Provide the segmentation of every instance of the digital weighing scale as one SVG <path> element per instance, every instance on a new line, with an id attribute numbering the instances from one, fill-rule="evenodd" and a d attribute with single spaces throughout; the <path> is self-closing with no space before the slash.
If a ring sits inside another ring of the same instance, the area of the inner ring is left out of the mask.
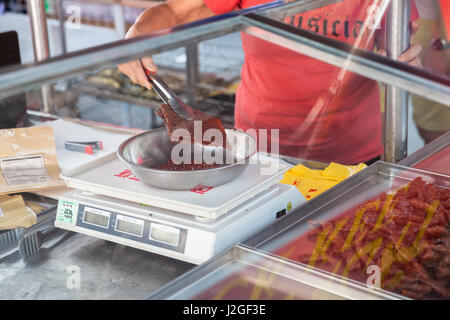
<path id="1" fill-rule="evenodd" d="M 129 246 L 196 264 L 200 264 L 233 245 L 243 240 L 306 201 L 302 194 L 293 186 L 277 183 L 291 166 L 280 159 L 259 155 L 256 164 L 249 164 L 241 176 L 231 182 L 215 188 L 200 186 L 189 191 L 174 191 L 155 188 L 141 183 L 114 153 L 102 158 L 62 174 L 68 186 L 77 189 L 60 197 L 54 226 Z M 277 162 L 276 170 L 271 174 L 261 174 L 262 164 Z"/>

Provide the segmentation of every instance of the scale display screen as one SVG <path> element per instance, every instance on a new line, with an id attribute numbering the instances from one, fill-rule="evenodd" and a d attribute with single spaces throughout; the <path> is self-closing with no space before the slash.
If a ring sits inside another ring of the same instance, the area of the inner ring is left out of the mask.
<path id="1" fill-rule="evenodd" d="M 118 215 L 117 216 L 115 229 L 118 231 L 133 235 L 140 237 L 142 236 L 144 228 L 144 221 L 142 220 L 131 218 L 126 216 Z"/>
<path id="2" fill-rule="evenodd" d="M 156 223 L 152 223 L 150 229 L 149 239 L 152 240 L 168 244 L 174 246 L 178 246 L 179 242 L 180 234 L 180 230 L 176 228 Z"/>
<path id="3" fill-rule="evenodd" d="M 102 233 L 109 240 L 127 245 L 134 246 L 138 245 L 139 248 L 160 248 L 181 253 L 185 252 L 188 229 L 175 225 L 166 224 L 165 221 L 156 221 L 147 219 L 145 216 L 136 214 L 135 212 L 121 210 L 120 213 L 109 207 L 87 205 L 83 203 L 77 204 L 76 225 L 82 233 L 92 234 L 88 231 L 94 231 L 93 235 L 102 239 Z"/>
<path id="4" fill-rule="evenodd" d="M 86 223 L 98 226 L 105 228 L 108 228 L 109 224 L 110 217 L 110 213 L 106 211 L 88 207 L 85 207 L 83 217 L 83 222 Z"/>

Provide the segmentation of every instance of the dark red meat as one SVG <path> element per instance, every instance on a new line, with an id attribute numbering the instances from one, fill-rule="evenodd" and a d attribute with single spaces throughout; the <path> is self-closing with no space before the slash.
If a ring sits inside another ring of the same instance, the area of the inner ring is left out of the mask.
<path id="1" fill-rule="evenodd" d="M 313 224 L 314 228 L 305 237 L 310 241 L 316 242 L 316 249 L 320 246 L 319 237 L 324 244 L 329 238 L 331 243 L 326 249 L 322 247 L 325 252 L 316 256 L 316 263 L 311 258 L 313 254 L 299 254 L 299 261 L 323 267 L 320 263 L 323 256 L 332 256 L 334 260 L 329 270 L 344 270 L 348 276 L 361 281 L 367 279 L 366 268 L 370 265 L 379 265 L 381 272 L 381 287 L 415 299 L 424 298 L 450 298 L 450 261 L 449 208 L 450 190 L 437 187 L 418 178 L 391 195 L 383 193 L 377 199 L 365 202 L 354 211 L 327 221 Z M 339 224 L 343 225 L 340 230 L 336 229 Z M 332 233 L 336 238 L 330 239 Z"/>

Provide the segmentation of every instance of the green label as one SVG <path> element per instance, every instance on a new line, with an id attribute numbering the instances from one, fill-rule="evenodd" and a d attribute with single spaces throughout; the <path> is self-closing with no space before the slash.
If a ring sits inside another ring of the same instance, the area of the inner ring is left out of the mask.
<path id="1" fill-rule="evenodd" d="M 74 224 L 75 220 L 75 216 L 78 210 L 78 204 L 77 202 L 69 201 L 61 199 L 58 204 L 58 210 L 56 219 L 59 221 L 66 222 L 64 223 Z"/>
<path id="2" fill-rule="evenodd" d="M 288 202 L 287 207 L 288 208 L 286 208 L 288 212 L 292 209 L 292 203 L 290 202 Z"/>

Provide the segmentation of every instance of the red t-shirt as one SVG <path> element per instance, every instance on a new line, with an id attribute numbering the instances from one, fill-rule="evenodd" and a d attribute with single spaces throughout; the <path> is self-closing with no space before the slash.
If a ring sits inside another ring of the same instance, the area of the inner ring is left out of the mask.
<path id="1" fill-rule="evenodd" d="M 245 54 L 245 60 L 241 74 L 241 83 L 236 94 L 235 119 L 235 127 L 241 129 L 279 129 L 279 154 L 308 159 L 327 162 L 333 161 L 346 164 L 364 162 L 382 154 L 381 129 L 380 91 L 377 82 L 342 69 L 246 34 L 242 32 L 242 41 Z M 284 22 L 370 51 L 374 50 L 374 34 L 381 31 L 373 28 L 363 28 L 363 23 L 370 14 L 376 12 L 370 5 L 376 1 L 354 0 L 347 0 L 339 3 L 285 18 Z M 220 14 L 269 2 L 265 0 L 204 0 L 205 4 L 216 14 Z M 371 19 L 365 26 L 375 25 Z M 413 16 L 418 16 L 414 8 Z"/>

